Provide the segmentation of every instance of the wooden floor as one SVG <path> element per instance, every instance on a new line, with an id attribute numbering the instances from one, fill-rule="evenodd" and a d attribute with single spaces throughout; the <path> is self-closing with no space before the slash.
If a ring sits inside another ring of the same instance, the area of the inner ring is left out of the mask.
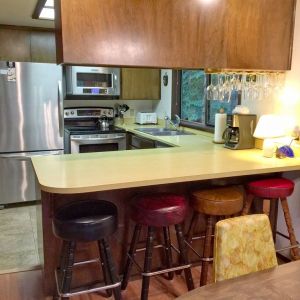
<path id="1" fill-rule="evenodd" d="M 42 285 L 42 274 L 41 270 L 34 270 L 25 272 L 6 274 L 0 275 L 0 300 L 51 300 L 52 298 L 43 296 Z M 187 292 L 184 277 L 183 275 L 175 275 L 174 279 L 171 281 L 166 280 L 161 276 L 152 277 L 150 283 L 150 287 L 149 300 L 166 300 L 173 299 Z M 129 283 L 126 291 L 122 291 L 123 300 L 140 300 L 141 280 L 137 280 Z M 91 294 L 85 295 L 70 298 L 73 300 L 102 300 L 113 299 L 113 297 L 109 298 L 108 298 L 95 293 Z M 199 286 L 200 268 L 193 268 L 193 276 L 195 287 Z"/>

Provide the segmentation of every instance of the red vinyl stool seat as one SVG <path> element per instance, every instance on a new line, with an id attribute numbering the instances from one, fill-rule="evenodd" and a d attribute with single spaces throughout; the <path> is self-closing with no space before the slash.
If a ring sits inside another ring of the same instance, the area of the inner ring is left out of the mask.
<path id="1" fill-rule="evenodd" d="M 139 224 L 147 226 L 161 227 L 166 226 L 182 223 L 186 215 L 187 211 L 187 207 L 185 198 L 183 196 L 174 194 L 156 194 L 152 195 L 146 195 L 135 198 L 131 210 L 131 216 L 132 220 Z"/>
<path id="2" fill-rule="evenodd" d="M 297 243 L 292 223 L 291 217 L 287 200 L 287 197 L 293 193 L 294 189 L 294 182 L 288 179 L 284 178 L 269 178 L 255 181 L 248 183 L 246 187 L 247 196 L 243 210 L 242 215 L 245 215 L 249 213 L 254 198 L 259 198 L 262 200 L 270 200 L 272 207 L 275 203 L 277 207 L 277 202 L 273 202 L 280 199 L 285 219 L 289 236 L 290 243 L 292 247 L 297 245 Z M 295 247 L 291 249 L 291 254 L 294 259 L 299 259 L 299 248 Z M 275 229 L 273 228 L 274 232 L 273 231 L 274 240 L 276 235 Z"/>
<path id="3" fill-rule="evenodd" d="M 188 291 L 194 288 L 190 266 L 187 256 L 187 251 L 184 236 L 182 231 L 181 224 L 185 219 L 188 209 L 188 205 L 184 196 L 174 194 L 160 193 L 154 194 L 138 196 L 133 199 L 133 203 L 130 208 L 131 219 L 136 223 L 133 235 L 127 257 L 121 289 L 125 289 L 128 283 L 133 263 L 137 264 L 134 258 L 136 254 L 141 249 L 137 249 L 142 226 L 147 226 L 148 230 L 145 252 L 144 265 L 142 273 L 142 284 L 141 299 L 144 300 L 148 299 L 148 295 L 150 280 L 150 276 L 156 275 L 164 273 L 168 273 L 168 278 L 172 279 L 176 270 L 184 270 Z M 165 261 L 164 264 L 167 267 L 156 271 L 151 271 L 152 257 L 152 253 L 154 246 L 154 239 L 155 231 L 163 228 L 163 245 Z M 172 248 L 175 249 L 171 242 L 169 226 L 175 225 L 177 239 L 180 259 L 180 265 L 174 266 L 172 260 Z"/>
<path id="4" fill-rule="evenodd" d="M 256 197 L 265 198 L 279 198 L 286 197 L 290 196 L 293 192 L 294 188 L 294 182 L 288 179 L 282 178 L 273 178 L 269 179 L 266 179 L 255 181 L 248 183 L 247 187 L 246 188 L 248 193 L 252 194 Z"/>

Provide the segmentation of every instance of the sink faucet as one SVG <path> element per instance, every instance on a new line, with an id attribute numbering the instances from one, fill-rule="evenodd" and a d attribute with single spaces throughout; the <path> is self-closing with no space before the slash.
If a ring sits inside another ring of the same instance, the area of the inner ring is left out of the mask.
<path id="1" fill-rule="evenodd" d="M 169 125 L 171 125 L 176 129 L 174 130 L 178 130 L 178 128 L 180 124 L 181 119 L 180 118 L 177 114 L 173 115 L 175 116 L 175 120 L 173 121 L 167 116 L 165 116 L 165 129 L 168 129 L 169 127 Z"/>

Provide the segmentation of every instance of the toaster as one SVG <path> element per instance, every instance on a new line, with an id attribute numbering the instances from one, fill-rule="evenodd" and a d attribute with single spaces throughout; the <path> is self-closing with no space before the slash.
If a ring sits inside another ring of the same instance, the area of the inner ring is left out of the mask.
<path id="1" fill-rule="evenodd" d="M 157 124 L 157 114 L 155 113 L 141 112 L 137 112 L 136 116 L 135 121 L 137 124 Z"/>

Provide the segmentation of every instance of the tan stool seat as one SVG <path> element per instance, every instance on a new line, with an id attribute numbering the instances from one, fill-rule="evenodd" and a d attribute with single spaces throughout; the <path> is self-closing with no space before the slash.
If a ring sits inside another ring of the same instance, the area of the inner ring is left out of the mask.
<path id="1" fill-rule="evenodd" d="M 191 193 L 191 205 L 195 211 L 199 213 L 203 213 L 207 215 L 218 216 L 232 215 L 238 213 L 242 210 L 243 206 L 243 194 L 238 188 L 234 187 L 223 187 L 221 188 L 217 188 L 202 190 L 195 191 Z"/>

